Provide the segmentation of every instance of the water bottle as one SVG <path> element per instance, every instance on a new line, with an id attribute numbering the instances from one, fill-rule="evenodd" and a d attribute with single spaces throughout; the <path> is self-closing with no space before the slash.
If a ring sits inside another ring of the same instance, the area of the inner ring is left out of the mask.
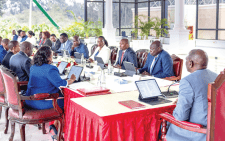
<path id="1" fill-rule="evenodd" d="M 112 74 L 111 73 L 111 61 L 109 59 L 108 66 L 108 75 Z"/>
<path id="2" fill-rule="evenodd" d="M 81 60 L 81 64 L 84 64 L 84 56 L 82 52 Z"/>
<path id="3" fill-rule="evenodd" d="M 105 88 L 106 86 L 106 78 L 104 70 L 104 68 L 101 73 L 102 73 L 101 76 L 101 87 Z"/>
<path id="4" fill-rule="evenodd" d="M 63 50 L 63 58 L 66 59 L 66 52 L 67 51 Z"/>

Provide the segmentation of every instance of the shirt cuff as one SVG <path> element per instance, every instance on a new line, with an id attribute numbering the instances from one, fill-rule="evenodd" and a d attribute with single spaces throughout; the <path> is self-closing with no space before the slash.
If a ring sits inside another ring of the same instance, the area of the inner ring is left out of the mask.
<path id="1" fill-rule="evenodd" d="M 140 74 L 139 70 L 137 70 L 137 74 Z"/>

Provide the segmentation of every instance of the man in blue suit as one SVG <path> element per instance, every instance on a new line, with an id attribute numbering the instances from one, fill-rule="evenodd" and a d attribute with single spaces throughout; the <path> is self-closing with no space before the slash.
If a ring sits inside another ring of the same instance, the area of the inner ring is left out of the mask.
<path id="1" fill-rule="evenodd" d="M 2 63 L 3 59 L 7 53 L 8 49 L 9 51 L 8 45 L 10 41 L 9 39 L 3 39 L 1 43 L 3 45 L 0 45 L 0 63 Z"/>
<path id="2" fill-rule="evenodd" d="M 186 67 L 187 69 L 191 74 L 182 79 L 181 79 L 179 87 L 179 93 L 178 100 L 176 106 L 176 107 L 173 112 L 173 116 L 178 120 L 182 121 L 186 121 L 203 125 L 203 126 L 207 126 L 207 117 L 208 103 L 207 96 L 208 84 L 212 82 L 216 79 L 217 75 L 217 74 L 207 69 L 208 60 L 208 56 L 207 55 L 203 50 L 196 49 L 191 51 L 190 52 L 186 59 Z M 183 129 L 171 124 L 168 130 L 166 137 L 167 141 L 206 141 L 206 134 L 199 133 L 190 131 Z"/>
<path id="3" fill-rule="evenodd" d="M 84 55 L 84 58 L 88 59 L 89 57 L 89 52 L 87 46 L 80 42 L 79 36 L 74 36 L 73 39 L 73 47 L 72 45 L 70 56 L 74 56 L 74 52 L 77 52 Z"/>
<path id="4" fill-rule="evenodd" d="M 129 43 L 128 39 L 122 39 L 120 42 L 120 48 L 118 60 L 117 60 L 115 68 L 116 67 L 121 69 L 125 69 L 123 62 L 126 61 L 134 64 L 134 65 L 136 68 L 138 64 L 137 63 L 137 57 L 135 52 L 129 47 Z"/>
<path id="5" fill-rule="evenodd" d="M 19 79 L 19 81 L 29 81 L 30 70 L 31 64 L 31 59 L 29 58 L 32 54 L 33 50 L 33 47 L 31 43 L 26 41 L 24 42 L 20 45 L 20 50 L 22 50 L 18 53 L 14 55 L 10 58 L 9 65 L 11 70 L 16 73 Z"/>
<path id="6" fill-rule="evenodd" d="M 63 51 L 61 50 L 67 50 L 70 54 L 71 52 L 71 48 L 73 44 L 69 39 L 68 41 L 68 35 L 66 33 L 62 33 L 60 36 L 60 40 L 61 44 L 60 48 L 56 51 L 59 52 Z"/>
<path id="7" fill-rule="evenodd" d="M 12 31 L 13 37 L 13 41 L 17 41 L 18 37 L 18 35 L 17 35 L 15 30 Z"/>
<path id="8" fill-rule="evenodd" d="M 51 49 L 55 52 L 60 48 L 61 44 L 60 40 L 58 39 L 57 38 L 55 34 L 51 34 L 50 39 L 52 41 L 52 45 Z"/>
<path id="9" fill-rule="evenodd" d="M 23 42 L 29 37 L 27 36 L 25 31 L 21 31 L 21 36 L 22 38 L 20 42 Z"/>
<path id="10" fill-rule="evenodd" d="M 148 75 L 160 78 L 171 77 L 169 76 L 174 76 L 173 66 L 173 62 L 171 57 L 167 52 L 162 49 L 162 44 L 159 42 L 161 41 L 156 41 L 152 43 L 150 47 L 150 52 L 148 55 L 147 60 L 143 68 L 139 69 L 138 72 L 143 74 L 144 75 Z"/>

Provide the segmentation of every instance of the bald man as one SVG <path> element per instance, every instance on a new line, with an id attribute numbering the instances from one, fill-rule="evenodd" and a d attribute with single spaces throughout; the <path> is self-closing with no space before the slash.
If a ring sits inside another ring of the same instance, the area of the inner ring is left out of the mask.
<path id="1" fill-rule="evenodd" d="M 190 52 L 189 54 L 186 58 L 186 67 L 187 69 L 191 74 L 182 79 L 181 79 L 179 87 L 179 93 L 178 100 L 176 106 L 176 107 L 173 112 L 173 116 L 178 120 L 182 121 L 186 121 L 203 125 L 203 126 L 207 126 L 207 113 L 208 107 L 207 94 L 208 84 L 212 82 L 216 79 L 217 75 L 217 74 L 207 69 L 208 60 L 208 56 L 207 55 L 203 50 L 196 49 L 191 51 Z M 176 126 L 171 124 L 168 130 L 166 137 L 167 141 L 206 141 L 206 134 L 203 134 L 182 129 Z"/>
<path id="2" fill-rule="evenodd" d="M 16 73 L 19 79 L 19 81 L 29 81 L 30 70 L 31 64 L 31 59 L 29 58 L 32 54 L 33 50 L 33 47 L 31 43 L 26 41 L 24 41 L 20 46 L 20 52 L 14 55 L 10 58 L 9 65 L 11 70 Z"/>
<path id="3" fill-rule="evenodd" d="M 74 57 L 74 53 L 76 52 L 84 55 L 84 58 L 88 59 L 89 57 L 89 52 L 87 46 L 80 42 L 79 36 L 74 36 L 73 39 L 73 47 L 72 45 L 70 56 L 73 57 Z"/>
<path id="4" fill-rule="evenodd" d="M 3 39 L 0 46 L 0 62 L 1 64 L 3 59 L 7 53 L 8 49 L 9 51 L 8 45 L 10 40 L 8 39 Z"/>
<path id="5" fill-rule="evenodd" d="M 174 76 L 173 66 L 173 62 L 171 57 L 164 49 L 163 51 L 162 45 L 160 41 L 154 41 L 150 46 L 150 52 L 147 57 L 147 60 L 143 68 L 139 69 L 138 72 L 144 75 L 155 76 L 153 77 L 163 78 L 167 77 Z"/>
<path id="6" fill-rule="evenodd" d="M 122 39 L 120 42 L 120 49 L 118 59 L 116 63 L 115 67 L 122 69 L 125 69 L 123 62 L 125 61 L 128 62 L 133 63 L 136 68 L 138 64 L 137 63 L 137 57 L 135 52 L 129 47 L 129 43 L 128 39 Z"/>

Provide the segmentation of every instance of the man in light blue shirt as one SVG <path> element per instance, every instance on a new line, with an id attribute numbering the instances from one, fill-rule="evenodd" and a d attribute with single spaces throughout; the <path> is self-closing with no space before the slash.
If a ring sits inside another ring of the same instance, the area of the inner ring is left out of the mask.
<path id="1" fill-rule="evenodd" d="M 71 52 L 71 48 L 73 44 L 69 39 L 68 41 L 68 35 L 66 33 L 62 33 L 60 36 L 60 40 L 61 44 L 60 48 L 56 51 L 59 53 L 60 53 L 64 50 L 67 50 L 70 54 Z"/>
<path id="2" fill-rule="evenodd" d="M 70 55 L 73 56 L 74 56 L 74 52 L 77 52 L 84 55 L 84 58 L 88 59 L 89 57 L 89 52 L 87 46 L 80 42 L 79 36 L 74 36 L 73 39 L 73 44 Z"/>

